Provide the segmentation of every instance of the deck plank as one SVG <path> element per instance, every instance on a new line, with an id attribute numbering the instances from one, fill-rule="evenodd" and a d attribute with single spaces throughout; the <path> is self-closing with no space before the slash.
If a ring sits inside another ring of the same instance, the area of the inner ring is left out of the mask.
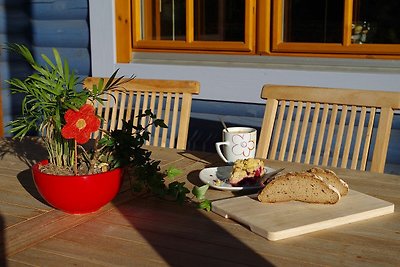
<path id="1" fill-rule="evenodd" d="M 18 205 L 1 202 L 0 205 L 0 212 L 3 216 L 12 215 L 10 216 L 20 217 L 26 219 L 32 218 L 42 214 L 45 213 L 43 212 L 45 211 L 32 208 L 20 206 Z"/>
<path id="2" fill-rule="evenodd" d="M 22 224 L 17 224 L 9 227 L 5 233 L 5 239 L 7 240 L 5 250 L 8 256 L 15 254 L 27 248 L 48 238 L 82 223 L 92 219 L 92 218 L 98 216 L 112 207 L 108 206 L 95 213 L 83 215 L 72 215 L 61 212 L 62 211 L 53 210 L 29 220 Z M 35 228 L 35 232 L 31 230 Z"/>
<path id="3" fill-rule="evenodd" d="M 24 207 L 29 207 L 35 209 L 46 211 L 48 211 L 52 209 L 48 204 L 46 204 L 42 198 L 37 196 L 35 197 L 27 191 L 25 190 L 20 190 L 17 192 L 12 192 L 0 189 L 0 203 L 2 202 L 6 203 L 10 203 Z"/>
<path id="4" fill-rule="evenodd" d="M 103 264 L 98 264 L 89 260 L 87 260 L 83 257 L 79 259 L 73 258 L 63 255 L 54 253 L 39 249 L 34 248 L 30 248 L 21 252 L 12 256 L 9 261 L 12 263 L 9 267 L 12 267 L 15 263 L 15 266 L 21 266 L 16 264 L 22 264 L 22 266 L 83 266 L 92 267 L 107 266 Z"/>

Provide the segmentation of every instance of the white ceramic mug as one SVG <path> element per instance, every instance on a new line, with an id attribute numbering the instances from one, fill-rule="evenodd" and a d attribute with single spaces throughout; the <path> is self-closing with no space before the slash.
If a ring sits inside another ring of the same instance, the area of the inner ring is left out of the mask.
<path id="1" fill-rule="evenodd" d="M 218 155 L 227 163 L 232 164 L 238 159 L 254 158 L 255 156 L 256 146 L 257 130 L 253 128 L 245 127 L 229 127 L 228 130 L 223 129 L 222 134 L 222 142 L 218 142 L 215 144 Z M 223 146 L 223 153 L 221 150 L 221 146 Z"/>

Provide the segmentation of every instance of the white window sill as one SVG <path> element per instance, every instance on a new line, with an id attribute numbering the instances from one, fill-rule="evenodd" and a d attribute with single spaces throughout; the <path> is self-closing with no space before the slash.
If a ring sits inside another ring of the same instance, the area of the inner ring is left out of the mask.
<path id="1" fill-rule="evenodd" d="M 255 68 L 301 70 L 336 71 L 343 72 L 387 73 L 400 73 L 400 60 L 355 59 L 306 57 L 270 56 L 244 55 L 227 55 L 205 54 L 175 53 L 133 52 L 132 55 L 132 63 L 178 65 L 206 66 L 221 67 Z"/>

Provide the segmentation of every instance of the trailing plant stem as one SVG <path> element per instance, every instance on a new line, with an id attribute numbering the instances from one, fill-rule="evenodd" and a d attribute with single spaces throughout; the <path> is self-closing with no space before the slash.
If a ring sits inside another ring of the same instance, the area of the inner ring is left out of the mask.
<path id="1" fill-rule="evenodd" d="M 71 167 L 74 165 L 76 158 L 76 152 L 77 150 L 74 144 L 74 141 L 65 139 L 62 136 L 60 131 L 56 131 L 54 125 L 50 122 L 43 126 L 42 127 L 42 135 L 48 152 L 49 158 L 49 162 L 58 166 L 64 166 Z"/>

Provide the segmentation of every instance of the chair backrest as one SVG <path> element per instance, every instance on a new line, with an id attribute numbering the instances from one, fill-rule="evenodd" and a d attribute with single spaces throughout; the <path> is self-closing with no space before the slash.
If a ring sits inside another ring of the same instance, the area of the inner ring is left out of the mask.
<path id="1" fill-rule="evenodd" d="M 263 86 L 261 97 L 267 101 L 257 149 L 256 157 L 287 161 L 291 161 L 317 165 L 329 166 L 371 171 L 383 173 L 385 165 L 394 111 L 400 109 L 400 92 L 391 92 L 345 89 L 324 88 L 280 85 L 271 85 L 267 84 Z M 368 163 L 369 159 L 372 154 L 372 161 Z"/>
<path id="2" fill-rule="evenodd" d="M 141 79 L 133 79 L 129 81 L 126 79 L 127 82 L 123 83 L 120 87 L 112 89 L 111 94 L 105 95 L 107 100 L 104 105 L 98 105 L 96 108 L 98 115 L 102 117 L 104 121 L 101 128 L 108 131 L 112 129 L 122 129 L 122 120 L 128 120 L 132 119 L 135 126 L 138 121 L 137 115 L 142 111 L 149 109 L 155 114 L 158 119 L 163 119 L 168 128 L 150 127 L 149 130 L 151 134 L 147 145 L 174 148 L 181 149 L 185 149 L 187 144 L 188 132 L 192 100 L 192 94 L 199 94 L 200 86 L 199 82 L 195 81 L 165 80 Z M 92 88 L 95 83 L 97 85 L 101 78 L 95 77 L 89 77 L 84 80 L 84 88 Z M 104 84 L 108 79 L 104 77 Z M 146 122 L 141 121 L 142 125 Z"/>

